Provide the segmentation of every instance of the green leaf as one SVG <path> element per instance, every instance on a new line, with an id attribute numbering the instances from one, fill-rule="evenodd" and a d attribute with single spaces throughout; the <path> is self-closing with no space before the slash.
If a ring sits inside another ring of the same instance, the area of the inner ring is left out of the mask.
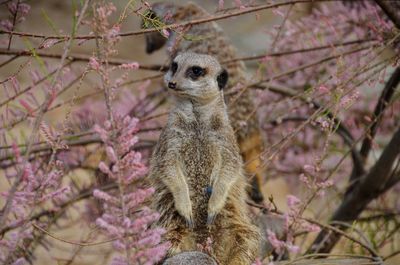
<path id="1" fill-rule="evenodd" d="M 54 32 L 58 37 L 59 35 L 59 33 L 55 24 L 47 14 L 45 10 L 42 7 L 41 12 L 41 13 L 46 22 Z"/>

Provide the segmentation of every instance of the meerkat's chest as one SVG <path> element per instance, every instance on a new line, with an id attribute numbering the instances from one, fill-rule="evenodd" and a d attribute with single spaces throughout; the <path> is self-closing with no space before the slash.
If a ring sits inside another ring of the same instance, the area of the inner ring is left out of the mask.
<path id="1" fill-rule="evenodd" d="M 184 166 L 184 170 L 190 182 L 199 182 L 203 181 L 208 182 L 215 160 L 214 158 L 219 151 L 219 145 L 215 142 L 214 137 L 211 132 L 203 131 L 186 131 L 186 134 L 183 136 L 180 151 L 181 158 Z"/>
<path id="2" fill-rule="evenodd" d="M 216 162 L 216 157 L 219 151 L 219 145 L 213 140 L 214 136 L 212 132 L 202 131 L 188 131 L 182 140 L 182 144 L 180 150 L 180 156 L 184 172 L 188 185 L 193 208 L 194 219 L 196 227 L 200 227 L 204 226 L 207 219 L 207 207 L 209 196 L 209 188 L 211 175 Z"/>

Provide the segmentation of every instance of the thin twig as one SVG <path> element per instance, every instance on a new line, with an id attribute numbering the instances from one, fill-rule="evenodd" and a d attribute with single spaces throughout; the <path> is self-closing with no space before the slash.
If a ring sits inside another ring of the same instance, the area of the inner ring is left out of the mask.
<path id="1" fill-rule="evenodd" d="M 238 61 L 247 61 L 261 59 L 267 57 L 276 57 L 293 54 L 310 52 L 335 47 L 339 47 L 374 41 L 373 39 L 364 39 L 362 40 L 357 40 L 345 42 L 339 42 L 326 45 L 295 50 L 269 53 L 259 54 L 258 55 L 241 57 L 223 61 L 220 63 L 225 64 L 232 63 Z M 2 55 L 33 56 L 33 52 L 29 50 L 18 49 L 14 49 L 8 50 L 0 48 L 0 54 Z M 147 65 L 139 64 L 139 69 L 155 71 L 166 71 L 169 67 L 166 65 Z M 68 59 L 75 62 L 87 62 L 90 60 L 91 56 L 84 54 L 69 54 Z M 55 53 L 39 52 L 35 51 L 35 55 L 45 58 L 61 58 L 62 54 Z M 120 65 L 126 63 L 130 63 L 131 60 L 117 58 L 113 58 L 108 60 L 110 65 Z"/>
<path id="2" fill-rule="evenodd" d="M 15 13 L 13 15 L 13 22 L 11 31 L 13 31 L 15 27 L 17 17 L 18 13 L 19 6 L 20 2 L 20 0 L 18 0 L 16 6 Z M 8 45 L 7 49 L 9 50 L 10 49 L 13 35 L 14 34 L 10 33 Z"/>
<path id="3" fill-rule="evenodd" d="M 39 126 L 51 100 L 51 92 L 49 91 L 42 105 L 38 114 L 35 119 L 30 137 L 28 143 L 26 152 L 24 156 L 24 161 L 28 161 L 29 157 L 34 141 L 39 130 Z M 23 171 L 19 172 L 8 194 L 6 203 L 2 210 L 2 213 L 0 217 L 0 227 L 1 229 L 4 225 L 11 209 L 11 203 L 14 198 L 15 193 L 23 175 Z M 54 88 L 57 82 L 68 53 L 71 47 L 73 40 L 72 36 L 65 45 L 64 52 L 57 70 L 50 88 Z M 82 8 L 78 18 L 74 29 L 72 32 L 76 32 L 76 30 L 79 26 L 83 18 L 87 8 L 90 0 L 86 0 Z"/>
<path id="4" fill-rule="evenodd" d="M 316 225 L 322 228 L 327 229 L 340 234 L 342 235 L 353 242 L 359 245 L 365 249 L 374 257 L 380 257 L 376 251 L 369 246 L 357 239 L 346 233 L 338 228 L 328 224 L 324 224 L 311 218 L 301 217 L 303 216 L 297 216 L 297 218 L 301 219 L 308 222 Z M 250 201 L 246 201 L 248 205 L 261 209 L 267 212 L 272 212 L 272 213 L 284 216 L 285 214 L 282 212 L 278 210 L 270 211 L 272 210 L 264 206 Z"/>
<path id="5" fill-rule="evenodd" d="M 365 162 L 372 145 L 372 141 L 375 135 L 381 120 L 382 120 L 382 115 L 379 115 L 384 112 L 400 82 L 400 67 L 397 67 L 386 84 L 377 102 L 373 115 L 374 119 L 373 120 L 372 125 L 368 131 L 368 133 L 362 144 L 360 151 L 360 153 Z"/>
<path id="6" fill-rule="evenodd" d="M 7 55 L 28 56 L 32 56 L 34 55 L 45 58 L 54 58 L 58 59 L 62 58 L 62 54 L 54 53 L 40 52 L 28 50 L 18 49 L 7 50 L 0 47 L 0 55 Z M 92 56 L 85 54 L 69 54 L 67 59 L 74 62 L 88 62 Z M 168 67 L 164 65 L 145 65 L 139 64 L 139 69 L 155 71 L 165 71 Z M 113 59 L 109 59 L 108 61 L 110 65 L 119 65 L 133 62 L 132 60 L 126 59 L 115 58 Z"/>
<path id="7" fill-rule="evenodd" d="M 400 30 L 400 15 L 396 1 L 389 1 L 379 0 L 375 0 L 375 1 L 381 8 L 384 12 L 398 29 Z M 394 3 L 389 3 L 392 2 Z"/>
<path id="8" fill-rule="evenodd" d="M 167 25 L 161 27 L 155 28 L 143 29 L 143 30 L 124 32 L 116 35 L 122 37 L 129 36 L 142 35 L 148 33 L 160 31 L 164 29 L 174 29 L 182 27 L 183 28 L 189 26 L 215 21 L 221 20 L 242 15 L 257 12 L 263 10 L 269 9 L 276 8 L 281 6 L 290 5 L 301 3 L 316 2 L 323 2 L 342 1 L 340 0 L 292 0 L 294 1 L 282 2 L 284 3 L 268 4 L 262 5 L 250 8 L 246 8 L 241 10 L 225 14 L 217 15 L 185 22 Z M 22 36 L 35 38 L 48 39 L 54 39 L 67 40 L 71 38 L 71 36 L 65 35 L 49 35 L 37 34 L 22 32 L 13 32 L 5 30 L 0 30 L 0 34 L 13 34 L 18 36 Z M 84 39 L 86 40 L 99 38 L 99 36 L 89 35 L 80 35 L 73 38 L 76 39 Z"/>
<path id="9" fill-rule="evenodd" d="M 84 247 L 91 246 L 95 246 L 103 244 L 112 242 L 119 239 L 121 238 L 117 237 L 103 241 L 95 242 L 80 242 L 67 240 L 54 235 L 54 234 L 51 233 L 37 225 L 33 223 L 32 224 L 32 225 L 34 228 L 39 230 L 49 236 L 59 241 L 70 244 Z"/>

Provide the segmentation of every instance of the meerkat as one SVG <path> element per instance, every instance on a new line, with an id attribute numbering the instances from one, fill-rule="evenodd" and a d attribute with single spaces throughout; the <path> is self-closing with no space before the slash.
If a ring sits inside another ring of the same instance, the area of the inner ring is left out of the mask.
<path id="1" fill-rule="evenodd" d="M 222 89 L 227 83 L 228 75 L 215 58 L 208 55 L 192 53 L 181 53 L 172 62 L 169 70 L 165 76 L 164 81 L 174 99 L 174 107 L 169 113 L 167 124 L 161 134 L 151 159 L 149 179 L 156 191 L 153 200 L 153 206 L 160 214 L 158 225 L 166 229 L 165 239 L 172 243 L 168 256 L 172 256 L 182 252 L 196 250 L 199 244 L 204 244 L 210 237 L 212 241 L 212 254 L 220 264 L 239 265 L 251 264 L 258 253 L 260 234 L 258 228 L 250 222 L 246 200 L 246 179 L 243 172 L 243 165 L 234 133 L 229 120 Z"/>
<path id="2" fill-rule="evenodd" d="M 246 75 L 246 67 L 242 61 L 235 60 L 226 64 L 225 66 L 230 78 L 227 86 L 228 90 L 235 88 L 239 92 L 234 94 L 230 93 L 225 99 L 227 103 L 230 120 L 235 132 L 240 149 L 241 154 L 245 163 L 245 169 L 247 174 L 252 180 L 251 189 L 249 193 L 251 197 L 255 202 L 259 203 L 263 201 L 263 196 L 261 191 L 262 179 L 262 166 L 261 154 L 263 150 L 263 142 L 259 128 L 254 101 L 253 103 L 251 90 L 245 86 L 248 82 Z M 166 45 L 171 60 L 178 53 L 187 51 L 204 54 L 208 54 L 216 57 L 218 61 L 229 61 L 238 58 L 236 50 L 217 23 L 211 21 L 210 23 L 193 25 L 184 29 L 179 33 L 171 30 L 168 39 L 158 32 L 155 32 L 146 34 L 146 49 L 147 53 L 152 53 Z M 167 24 L 177 23 L 211 16 L 204 9 L 195 4 L 190 2 L 181 6 L 174 3 L 161 2 L 152 4 L 152 8 L 147 14 L 148 20 L 143 20 L 142 27 L 150 27 L 153 25 L 151 21 L 157 20 Z"/>

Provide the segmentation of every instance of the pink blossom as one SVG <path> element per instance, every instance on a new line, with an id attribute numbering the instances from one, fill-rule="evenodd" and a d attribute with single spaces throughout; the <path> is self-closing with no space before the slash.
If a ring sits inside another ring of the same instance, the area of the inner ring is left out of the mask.
<path id="1" fill-rule="evenodd" d="M 347 95 L 341 98 L 340 103 L 339 102 L 340 107 L 344 108 L 348 108 L 360 97 L 360 93 L 357 91 L 356 91 L 351 94 L 352 95 Z"/>
<path id="2" fill-rule="evenodd" d="M 25 258 L 19 258 L 14 262 L 13 261 L 12 265 L 22 265 L 29 264 L 26 260 Z"/>
<path id="3" fill-rule="evenodd" d="M 287 195 L 287 205 L 291 208 L 297 206 L 301 201 L 300 199 L 293 195 Z"/>
<path id="4" fill-rule="evenodd" d="M 118 159 L 116 154 L 114 150 L 111 146 L 107 146 L 106 148 L 106 152 L 107 156 L 111 161 L 112 162 L 114 163 L 117 162 Z"/>
<path id="5" fill-rule="evenodd" d="M 325 118 L 321 117 L 317 117 L 315 121 L 316 123 L 320 125 L 322 130 L 325 131 L 329 130 L 331 123 L 331 121 L 330 121 Z"/>
<path id="6" fill-rule="evenodd" d="M 303 174 L 300 174 L 299 178 L 301 182 L 302 181 L 307 187 L 311 188 L 311 184 L 308 178 L 305 174 L 301 173 Z"/>
<path id="7" fill-rule="evenodd" d="M 322 182 L 317 183 L 317 186 L 324 189 L 332 186 L 333 185 L 333 181 L 331 180 L 327 180 Z"/>
<path id="8" fill-rule="evenodd" d="M 94 70 L 99 71 L 100 67 L 100 63 L 98 61 L 95 57 L 90 57 L 89 60 L 89 64 L 90 68 Z"/>
<path id="9" fill-rule="evenodd" d="M 111 260 L 111 265 L 129 265 L 129 263 L 127 262 L 125 257 L 124 257 L 116 256 L 118 257 L 113 257 L 112 262 Z"/>
<path id="10" fill-rule="evenodd" d="M 120 65 L 121 70 L 122 69 L 129 70 L 135 70 L 139 69 L 139 63 L 137 62 L 134 62 L 130 63 L 125 63 Z"/>
<path id="11" fill-rule="evenodd" d="M 290 244 L 287 244 L 286 246 L 289 252 L 294 253 L 299 253 L 300 249 L 299 246 L 294 245 Z"/>
<path id="12" fill-rule="evenodd" d="M 224 9 L 224 0 L 219 0 L 218 3 L 218 10 L 220 10 Z"/>
<path id="13" fill-rule="evenodd" d="M 321 229 L 318 225 L 307 223 L 309 222 L 305 222 L 302 224 L 302 228 L 303 228 L 310 232 L 320 232 L 321 230 Z"/>
<path id="14" fill-rule="evenodd" d="M 274 8 L 273 10 L 272 8 L 272 12 L 276 15 L 283 17 L 285 17 L 284 13 L 278 8 Z"/>
<path id="15" fill-rule="evenodd" d="M 30 8 L 31 8 L 29 4 L 23 3 L 19 3 L 18 8 L 18 10 L 21 16 L 26 16 L 27 14 L 30 10 Z"/>
<path id="16" fill-rule="evenodd" d="M 245 7 L 241 1 L 242 0 L 234 0 L 236 7 L 240 9 L 244 9 Z"/>
<path id="17" fill-rule="evenodd" d="M 325 94 L 329 92 L 330 91 L 328 87 L 324 85 L 320 85 L 318 88 L 318 90 L 321 94 Z"/>
<path id="18" fill-rule="evenodd" d="M 12 31 L 13 27 L 13 25 L 11 21 L 7 19 L 2 20 L 0 21 L 0 25 L 3 29 L 8 31 Z"/>
<path id="19" fill-rule="evenodd" d="M 16 3 L 13 1 L 12 1 L 8 3 L 7 6 L 8 9 L 11 14 L 14 15 L 17 11 L 17 3 Z"/>
<path id="20" fill-rule="evenodd" d="M 100 137 L 103 142 L 107 142 L 108 140 L 108 135 L 107 131 L 102 128 L 98 125 L 96 124 L 93 128 L 94 131 L 98 134 L 99 134 Z"/>
<path id="21" fill-rule="evenodd" d="M 40 200 L 41 201 L 45 201 L 49 199 L 58 200 L 62 200 L 65 198 L 66 194 L 70 193 L 71 189 L 69 186 L 66 186 L 52 192 L 43 196 Z"/>
<path id="22" fill-rule="evenodd" d="M 307 164 L 303 166 L 304 171 L 308 173 L 315 173 L 316 171 L 316 170 L 315 166 Z"/>
<path id="23" fill-rule="evenodd" d="M 34 110 L 24 99 L 20 99 L 19 101 L 22 107 L 23 106 L 25 108 L 30 116 L 34 116 Z"/>
<path id="24" fill-rule="evenodd" d="M 13 88 L 16 94 L 20 91 L 20 84 L 18 80 L 15 76 L 11 76 L 9 79 L 11 82 Z"/>
<path id="25" fill-rule="evenodd" d="M 98 218 L 96 221 L 96 225 L 97 225 L 102 228 L 106 230 L 112 236 L 121 236 L 122 232 L 123 233 L 122 229 L 119 229 L 119 228 L 115 226 L 110 224 L 101 218 Z"/>
<path id="26" fill-rule="evenodd" d="M 99 126 L 95 126 L 95 131 L 103 135 L 102 140 L 104 141 L 107 157 L 113 162 L 112 171 L 102 160 L 99 164 L 100 170 L 111 178 L 116 179 L 126 192 L 119 194 L 119 198 L 114 194 L 94 189 L 93 196 L 104 202 L 105 207 L 105 211 L 101 217 L 96 220 L 96 224 L 102 228 L 106 234 L 112 237 L 118 236 L 124 238 L 124 240 L 117 240 L 113 245 L 116 250 L 121 251 L 128 249 L 135 249 L 135 254 L 130 257 L 130 261 L 134 262 L 139 261 L 144 264 L 152 264 L 160 260 L 165 254 L 169 246 L 169 243 L 161 243 L 161 237 L 165 230 L 158 228 L 151 228 L 151 224 L 158 220 L 159 214 L 147 207 L 143 207 L 143 202 L 154 193 L 154 188 L 141 188 L 140 179 L 147 172 L 147 168 L 141 161 L 142 157 L 140 153 L 133 150 L 130 148 L 139 140 L 135 134 L 138 130 L 138 119 L 127 116 L 126 117 L 116 116 L 113 122 L 107 120 L 103 129 Z M 116 264 L 123 264 L 127 260 L 123 258 L 118 258 L 112 262 Z"/>
<path id="27" fill-rule="evenodd" d="M 273 247 L 277 253 L 281 253 L 284 249 L 285 245 L 285 242 L 278 239 L 275 233 L 269 229 L 267 231 L 267 237 L 268 241 Z"/>
<path id="28" fill-rule="evenodd" d="M 120 40 L 119 34 L 120 32 L 120 27 L 119 25 L 115 25 L 110 29 L 108 30 L 106 34 L 107 38 L 112 39 L 112 41 L 116 42 Z"/>
<path id="29" fill-rule="evenodd" d="M 102 161 L 101 161 L 98 166 L 101 171 L 106 174 L 111 174 L 111 172 L 108 166 Z"/>
<path id="30" fill-rule="evenodd" d="M 162 33 L 164 36 L 164 37 L 168 38 L 170 35 L 169 31 L 166 29 L 162 29 Z"/>
<path id="31" fill-rule="evenodd" d="M 261 259 L 260 258 L 256 258 L 255 262 L 252 263 L 252 265 L 263 265 Z"/>
<path id="32" fill-rule="evenodd" d="M 119 202 L 119 200 L 113 196 L 107 193 L 97 189 L 96 188 L 93 192 L 93 196 L 108 203 L 118 204 Z"/>
<path id="33" fill-rule="evenodd" d="M 54 39 L 46 39 L 40 46 L 39 48 L 43 48 L 46 49 L 51 47 L 60 42 L 58 41 L 60 40 Z"/>

